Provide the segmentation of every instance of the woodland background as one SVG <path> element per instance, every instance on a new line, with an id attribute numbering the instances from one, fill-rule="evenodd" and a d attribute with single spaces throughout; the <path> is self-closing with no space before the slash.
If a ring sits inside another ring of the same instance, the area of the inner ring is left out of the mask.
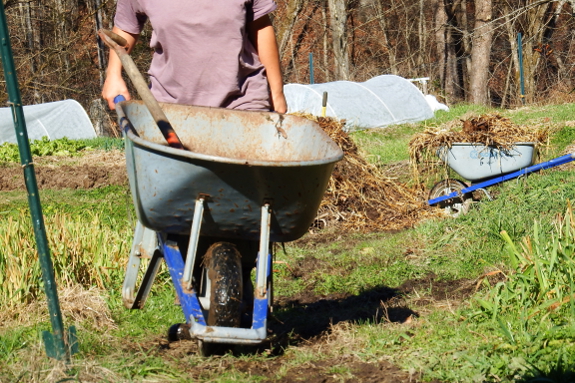
<path id="1" fill-rule="evenodd" d="M 428 91 L 447 103 L 472 102 L 507 108 L 529 103 L 565 102 L 574 100 L 575 44 L 575 0 L 278 0 L 278 9 L 273 15 L 286 83 L 310 83 L 310 53 L 313 54 L 314 83 L 342 80 L 364 81 L 381 74 L 394 74 L 407 78 L 430 77 Z M 104 79 L 108 51 L 98 40 L 96 29 L 112 27 L 116 0 L 7 0 L 5 6 L 23 101 L 27 105 L 71 98 L 80 102 L 89 113 L 97 129 L 101 131 L 110 119 L 109 112 L 100 99 L 100 90 Z M 153 54 L 148 44 L 152 31 L 148 25 L 132 56 L 144 73 Z M 519 79 L 518 33 L 522 34 L 525 98 L 521 99 Z M 7 96 L 4 88 L 1 96 L 6 100 Z"/>

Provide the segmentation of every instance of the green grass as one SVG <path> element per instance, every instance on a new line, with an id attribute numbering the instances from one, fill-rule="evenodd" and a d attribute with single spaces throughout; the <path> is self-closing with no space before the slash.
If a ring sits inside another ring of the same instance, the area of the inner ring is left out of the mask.
<path id="1" fill-rule="evenodd" d="M 102 137 L 98 137 L 93 139 L 88 139 L 78 140 L 82 143 L 87 147 L 94 149 L 111 150 L 124 150 L 124 141 L 122 138 Z"/>
<path id="2" fill-rule="evenodd" d="M 565 122 L 574 120 L 575 110 L 575 105 L 570 103 L 565 104 L 540 106 L 529 106 L 510 111 L 506 113 L 516 124 L 524 125 L 528 125 L 536 123 L 553 124 L 561 124 Z"/>
<path id="3" fill-rule="evenodd" d="M 135 219 L 131 196 L 130 192 L 126 186 L 113 185 L 95 189 L 81 189 L 39 190 L 43 213 L 47 216 L 57 213 L 65 213 L 77 215 L 85 215 L 93 213 L 100 214 L 104 220 L 112 221 L 123 220 L 128 220 L 133 224 Z M 17 216 L 23 211 L 29 209 L 27 194 L 18 191 L 0 192 L 0 216 L 6 218 L 9 216 Z"/>

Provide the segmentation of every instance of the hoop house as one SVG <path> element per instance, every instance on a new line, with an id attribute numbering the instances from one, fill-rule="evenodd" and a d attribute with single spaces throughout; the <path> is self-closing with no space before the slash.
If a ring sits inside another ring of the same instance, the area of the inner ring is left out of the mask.
<path id="1" fill-rule="evenodd" d="M 45 136 L 51 140 L 66 137 L 69 139 L 80 139 L 93 138 L 97 137 L 93 126 L 87 114 L 84 109 L 76 100 L 67 100 L 59 101 L 40 104 L 23 106 L 23 111 L 27 128 L 28 136 L 29 140 L 38 140 Z M 5 142 L 16 143 L 16 136 L 13 125 L 12 115 L 12 111 L 10 107 L 0 108 L 0 144 Z"/>
<path id="2" fill-rule="evenodd" d="M 384 127 L 389 125 L 421 121 L 434 117 L 434 113 L 420 90 L 409 81 L 401 77 L 393 75 L 381 75 L 361 83 L 346 81 L 341 81 L 318 84 L 288 84 L 284 86 L 284 91 L 288 105 L 288 113 L 302 113 L 321 116 L 323 92 L 327 92 L 328 96 L 326 111 L 326 116 L 346 120 L 345 129 L 348 131 L 371 128 Z"/>

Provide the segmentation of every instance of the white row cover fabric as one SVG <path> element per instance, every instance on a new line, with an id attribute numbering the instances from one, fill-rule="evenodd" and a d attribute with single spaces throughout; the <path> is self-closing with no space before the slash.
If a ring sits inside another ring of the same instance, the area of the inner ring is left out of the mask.
<path id="1" fill-rule="evenodd" d="M 393 75 L 381 75 L 361 83 L 346 81 L 340 81 L 318 84 L 288 84 L 283 87 L 288 107 L 288 113 L 300 113 L 321 116 L 323 92 L 328 92 L 326 116 L 346 121 L 345 130 L 349 131 L 361 129 L 384 127 L 390 125 L 422 121 L 434 117 L 434 113 L 420 90 L 409 81 L 404 78 Z"/>
<path id="2" fill-rule="evenodd" d="M 435 96 L 428 94 L 424 96 L 426 97 L 425 98 L 433 112 L 440 110 L 446 111 L 447 112 L 449 111 L 449 107 L 444 104 L 443 104 L 438 101 L 437 100 Z"/>
<path id="3" fill-rule="evenodd" d="M 65 100 L 41 104 L 24 106 L 23 110 L 25 118 L 27 131 L 29 140 L 36 140 L 46 136 L 51 140 L 67 137 L 69 139 L 79 139 L 96 138 L 96 133 L 92 124 L 84 108 L 76 100 Z M 11 107 L 0 108 L 0 144 L 7 142 L 13 143 L 17 143 Z"/>

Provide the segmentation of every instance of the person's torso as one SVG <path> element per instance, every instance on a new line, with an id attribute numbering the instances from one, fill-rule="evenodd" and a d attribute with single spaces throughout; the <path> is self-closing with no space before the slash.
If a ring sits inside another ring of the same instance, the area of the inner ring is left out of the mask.
<path id="1" fill-rule="evenodd" d="M 261 78 L 256 78 L 256 98 L 267 97 L 261 90 L 261 82 L 266 80 L 263 74 L 263 67 L 258 58 L 255 49 L 246 35 L 246 21 L 251 15 L 251 0 L 137 0 L 148 17 L 153 29 L 150 45 L 155 51 L 149 72 L 151 79 L 152 91 L 160 101 L 194 105 L 215 106 L 226 106 L 236 98 L 245 96 L 242 86 L 246 78 L 261 71 Z"/>

